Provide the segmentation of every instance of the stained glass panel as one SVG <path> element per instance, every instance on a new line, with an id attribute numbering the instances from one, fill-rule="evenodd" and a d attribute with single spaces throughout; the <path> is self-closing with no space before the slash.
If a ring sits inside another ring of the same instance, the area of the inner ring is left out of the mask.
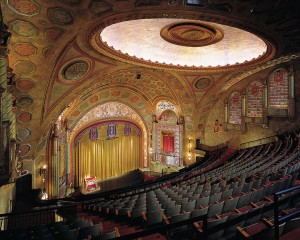
<path id="1" fill-rule="evenodd" d="M 262 83 L 256 81 L 256 82 L 251 83 L 247 90 L 246 94 L 247 102 L 247 108 L 246 115 L 249 117 L 262 117 L 263 97 L 263 87 Z"/>
<path id="2" fill-rule="evenodd" d="M 278 69 L 272 73 L 270 78 L 269 81 L 269 99 L 268 104 L 269 102 L 269 107 L 273 108 L 277 108 L 284 109 L 288 108 L 288 72 L 284 69 Z"/>
<path id="3" fill-rule="evenodd" d="M 241 124 L 242 108 L 242 97 L 240 93 L 239 92 L 235 92 L 230 96 L 229 101 L 229 123 L 234 124 Z"/>

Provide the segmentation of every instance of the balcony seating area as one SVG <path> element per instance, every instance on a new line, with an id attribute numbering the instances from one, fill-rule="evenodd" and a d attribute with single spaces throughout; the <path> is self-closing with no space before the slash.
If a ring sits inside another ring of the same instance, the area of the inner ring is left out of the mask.
<path id="1" fill-rule="evenodd" d="M 215 162 L 202 169 L 197 168 L 193 169 L 185 176 L 175 177 L 170 181 L 171 185 L 155 185 L 143 191 L 124 193 L 124 197 L 119 197 L 108 200 L 100 199 L 91 203 L 84 203 L 84 209 L 95 214 L 99 214 L 105 218 L 115 218 L 116 220 L 140 223 L 146 228 L 153 225 L 162 225 L 203 216 L 208 216 L 208 228 L 226 222 L 236 222 L 234 226 L 218 232 L 217 238 L 215 233 L 210 239 L 220 239 L 218 238 L 230 239 L 235 236 L 237 226 L 244 227 L 259 221 L 264 217 L 272 217 L 274 204 L 273 199 L 274 193 L 285 189 L 293 185 L 298 176 L 300 164 L 299 140 L 297 135 L 292 134 L 280 139 L 276 142 L 239 151 L 234 159 L 230 160 L 218 167 L 211 167 Z M 290 201 L 281 201 L 282 208 L 290 207 Z M 197 230 L 201 229 L 202 222 L 195 222 L 194 225 Z"/>

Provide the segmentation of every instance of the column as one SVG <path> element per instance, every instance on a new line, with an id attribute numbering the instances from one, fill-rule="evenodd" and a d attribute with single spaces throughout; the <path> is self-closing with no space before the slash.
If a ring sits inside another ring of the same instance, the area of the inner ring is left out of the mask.
<path id="1" fill-rule="evenodd" d="M 70 132 L 68 120 L 67 118 L 65 121 L 65 141 L 66 147 L 65 160 L 64 158 L 65 164 L 64 163 L 65 169 L 66 183 L 66 185 L 69 186 L 71 178 L 70 173 L 71 175 L 70 168 L 71 170 L 70 161 Z"/>
<path id="2" fill-rule="evenodd" d="M 51 164 L 52 174 L 52 184 L 51 182 L 52 188 L 52 197 L 57 197 L 59 193 L 59 186 L 58 172 L 59 168 L 58 159 L 58 131 L 57 124 L 54 124 L 54 129 L 53 144 L 53 150 L 51 158 L 52 158 Z"/>

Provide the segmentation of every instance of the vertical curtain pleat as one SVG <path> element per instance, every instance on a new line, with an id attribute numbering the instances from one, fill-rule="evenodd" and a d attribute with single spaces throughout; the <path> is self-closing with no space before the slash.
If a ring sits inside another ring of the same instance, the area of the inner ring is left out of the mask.
<path id="1" fill-rule="evenodd" d="M 165 153 L 169 153 L 174 152 L 174 136 L 163 135 L 163 152 Z"/>
<path id="2" fill-rule="evenodd" d="M 77 144 L 75 151 L 76 171 L 79 174 L 76 177 L 79 185 L 83 184 L 84 178 L 92 176 L 96 176 L 98 180 L 100 179 L 104 179 L 121 174 L 125 173 L 132 170 L 139 168 L 140 152 L 140 145 L 139 136 L 133 135 L 129 136 L 122 136 L 118 138 L 111 140 L 102 140 L 92 141 L 88 139 L 84 139 Z"/>

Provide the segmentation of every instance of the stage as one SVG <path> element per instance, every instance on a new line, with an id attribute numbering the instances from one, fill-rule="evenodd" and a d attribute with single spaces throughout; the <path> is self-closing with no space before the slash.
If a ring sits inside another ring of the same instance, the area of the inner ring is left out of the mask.
<path id="1" fill-rule="evenodd" d="M 157 178 L 161 176 L 161 174 L 156 172 L 144 171 L 139 170 L 137 169 L 121 175 L 108 178 L 108 179 L 97 181 L 97 189 L 93 191 L 89 192 L 87 192 L 83 189 L 83 185 L 82 184 L 79 188 L 82 194 L 86 195 L 87 194 L 92 194 L 101 193 L 126 187 L 139 185 L 150 181 L 154 181 Z"/>

